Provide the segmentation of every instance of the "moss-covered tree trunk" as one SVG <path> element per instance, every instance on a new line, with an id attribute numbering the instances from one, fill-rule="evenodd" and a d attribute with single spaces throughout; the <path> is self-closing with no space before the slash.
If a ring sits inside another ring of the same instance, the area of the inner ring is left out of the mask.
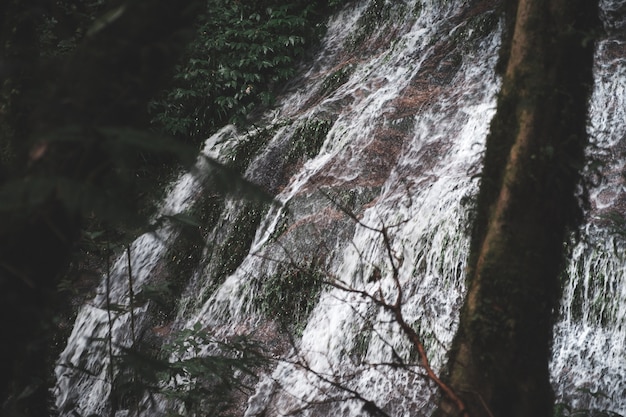
<path id="1" fill-rule="evenodd" d="M 596 24 L 598 2 L 593 0 L 520 0 L 508 2 L 505 8 L 507 22 L 501 56 L 503 83 L 487 143 L 481 187 L 477 205 L 478 217 L 473 231 L 468 272 L 468 289 L 458 331 L 450 354 L 447 379 L 451 386 L 463 399 L 470 417 L 535 417 L 552 415 L 553 397 L 548 370 L 554 313 L 558 306 L 560 292 L 559 277 L 563 267 L 564 244 L 569 230 L 576 224 L 580 213 L 576 191 L 586 143 L 587 104 L 592 82 L 593 45 L 591 33 Z M 444 397 L 437 414 L 447 416 L 459 416 L 459 410 Z"/>

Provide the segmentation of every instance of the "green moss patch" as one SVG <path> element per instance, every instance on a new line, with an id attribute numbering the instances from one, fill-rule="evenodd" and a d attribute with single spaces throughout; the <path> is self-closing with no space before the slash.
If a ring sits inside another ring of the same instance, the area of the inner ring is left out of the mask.
<path id="1" fill-rule="evenodd" d="M 274 274 L 265 277 L 259 282 L 258 295 L 255 301 L 256 307 L 264 314 L 275 319 L 283 326 L 296 333 L 301 332 L 311 311 L 317 302 L 326 276 L 315 260 L 304 266 L 290 264 L 280 265 Z"/>

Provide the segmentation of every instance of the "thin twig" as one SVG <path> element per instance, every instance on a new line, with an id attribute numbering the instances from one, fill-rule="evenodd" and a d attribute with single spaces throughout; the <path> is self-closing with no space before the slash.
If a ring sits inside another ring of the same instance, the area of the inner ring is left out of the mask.
<path id="1" fill-rule="evenodd" d="M 352 395 L 352 399 L 360 401 L 363 405 L 364 410 L 371 414 L 383 417 L 390 417 L 386 412 L 379 407 L 372 401 L 365 398 L 360 393 L 324 376 L 320 373 L 315 371 L 304 360 L 295 362 L 285 361 L 293 365 L 299 367 L 312 374 L 319 379 L 335 388 Z"/>
<path id="2" fill-rule="evenodd" d="M 428 376 L 455 405 L 462 417 L 469 417 L 469 413 L 462 399 L 456 393 L 453 389 L 439 378 L 430 365 L 426 351 L 420 337 L 414 329 L 406 322 L 402 313 L 402 290 L 399 278 L 399 271 L 397 266 L 394 261 L 394 257 L 392 252 L 390 239 L 387 233 L 387 229 L 383 225 L 382 232 L 389 259 L 392 266 L 393 273 L 392 277 L 396 286 L 397 294 L 396 301 L 394 305 L 385 304 L 384 307 L 393 313 L 396 321 L 419 353 L 421 363 Z"/>
<path id="3" fill-rule="evenodd" d="M 113 331 L 113 325 L 111 313 L 111 299 L 110 294 L 111 276 L 110 253 L 110 249 L 109 242 L 107 242 L 106 267 L 106 305 L 108 321 L 108 338 L 109 368 L 110 384 L 112 385 L 114 381 L 114 368 L 113 370 L 114 362 L 113 349 L 112 345 Z"/>
<path id="4" fill-rule="evenodd" d="M 131 325 L 131 332 L 132 342 L 134 345 L 135 339 L 135 328 L 134 305 L 134 299 L 133 282 L 131 260 L 131 252 L 130 245 L 127 243 L 126 247 L 128 266 L 128 275 L 129 297 L 129 301 Z"/>
<path id="5" fill-rule="evenodd" d="M 434 382 L 443 393 L 447 397 L 453 402 L 459 411 L 460 415 L 464 417 L 469 417 L 469 413 L 462 399 L 458 396 L 454 390 L 439 378 L 430 365 L 425 348 L 420 337 L 414 329 L 406 322 L 402 313 L 402 290 L 399 278 L 399 270 L 395 262 L 390 239 L 387 233 L 387 228 L 383 225 L 381 231 L 386 248 L 387 255 L 392 266 L 392 278 L 396 287 L 397 295 L 393 304 L 386 302 L 383 296 L 381 287 L 377 292 L 378 298 L 366 291 L 353 288 L 344 283 L 338 284 L 338 280 L 326 282 L 330 285 L 341 290 L 360 295 L 370 300 L 375 304 L 392 313 L 397 323 L 418 352 L 421 366 L 424 368 L 429 379 Z"/>

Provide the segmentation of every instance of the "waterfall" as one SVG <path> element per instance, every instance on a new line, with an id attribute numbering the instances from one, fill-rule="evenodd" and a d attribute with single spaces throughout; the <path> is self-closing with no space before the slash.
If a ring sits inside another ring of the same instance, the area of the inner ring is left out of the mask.
<path id="1" fill-rule="evenodd" d="M 563 295 L 559 321 L 555 327 L 555 340 L 551 371 L 558 402 L 570 403 L 574 408 L 607 410 L 626 415 L 626 252 L 623 217 L 626 209 L 623 154 L 626 144 L 624 125 L 626 118 L 626 88 L 624 84 L 626 73 L 626 44 L 622 35 L 626 26 L 625 1 L 601 1 L 603 22 L 607 35 L 596 46 L 594 74 L 594 88 L 590 109 L 589 133 L 592 143 L 587 156 L 600 164 L 599 173 L 589 168 L 588 176 L 594 183 L 590 190 L 590 208 L 587 213 L 588 222 L 581 228 L 579 241 L 571 249 L 571 259 L 563 281 Z"/>
<path id="2" fill-rule="evenodd" d="M 242 167 L 245 178 L 275 197 L 272 204 L 231 195 L 210 209 L 220 214 L 206 226 L 206 243 L 197 262 L 187 273 L 179 305 L 166 323 L 157 322 L 150 314 L 150 304 L 130 306 L 127 253 L 121 255 L 99 287 L 97 297 L 80 309 L 71 335 L 56 368 L 55 404 L 61 416 L 141 416 L 164 415 L 168 406 L 180 407 L 164 397 L 144 397 L 140 405 L 112 404 L 111 375 L 119 371 L 108 362 L 141 335 L 165 344 L 178 330 L 201 328 L 220 340 L 248 334 L 264 343 L 273 358 L 270 368 L 262 370 L 253 390 L 240 399 L 236 412 L 245 417 L 278 416 L 364 415 L 374 405 L 390 416 L 426 416 L 433 410 L 435 389 L 419 366 L 413 366 L 416 353 L 394 320 L 364 293 L 394 301 L 401 291 L 403 318 L 419 331 L 434 370 L 442 366 L 457 325 L 464 292 L 464 274 L 469 242 L 468 232 L 489 123 L 494 113 L 499 81 L 495 71 L 500 38 L 500 21 L 491 2 L 452 0 L 370 0 L 348 5 L 329 20 L 326 34 L 316 56 L 287 89 L 275 110 L 268 112 L 257 126 L 244 133 L 229 125 L 208 140 L 193 171 L 182 174 L 171 187 L 155 220 L 200 207 L 215 178 L 205 157 Z M 595 85 L 589 131 L 595 144 L 588 154 L 603 162 L 598 182 L 592 187 L 589 220 L 571 250 L 550 370 L 558 400 L 579 408 L 594 408 L 626 414 L 624 338 L 626 314 L 624 271 L 626 264 L 623 236 L 614 233 L 611 214 L 623 207 L 623 168 L 620 155 L 624 139 L 624 44 L 619 33 L 623 28 L 624 2 L 605 0 L 602 5 L 608 36 L 599 43 L 596 54 Z M 182 231 L 175 222 L 167 222 L 138 238 L 130 247 L 134 292 L 158 280 Z M 106 305 L 124 306 L 109 319 Z"/>

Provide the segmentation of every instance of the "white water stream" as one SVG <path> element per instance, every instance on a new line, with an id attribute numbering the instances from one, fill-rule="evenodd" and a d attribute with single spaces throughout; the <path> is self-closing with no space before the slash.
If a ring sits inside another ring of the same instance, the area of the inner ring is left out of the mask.
<path id="1" fill-rule="evenodd" d="M 595 84 L 591 102 L 589 131 L 592 143 L 588 154 L 600 162 L 601 177 L 590 191 L 591 208 L 588 212 L 588 223 L 582 227 L 580 242 L 573 247 L 571 260 L 564 283 L 564 291 L 559 323 L 555 326 L 555 342 L 551 369 L 558 400 L 577 408 L 607 410 L 626 415 L 626 265 L 625 224 L 622 220 L 626 214 L 625 154 L 626 146 L 626 43 L 624 37 L 626 33 L 626 1 L 605 0 L 601 2 L 603 22 L 608 36 L 597 44 L 595 58 Z"/>
<path id="2" fill-rule="evenodd" d="M 274 127 L 272 138 L 250 163 L 245 178 L 271 191 L 280 204 L 270 207 L 261 219 L 247 256 L 233 272 L 222 278 L 216 276 L 218 246 L 239 229 L 236 223 L 248 206 L 233 198 L 227 199 L 221 219 L 210 232 L 203 262 L 196 268 L 171 329 L 192 328 L 196 322 L 221 337 L 273 328 L 264 338 L 279 360 L 273 369 L 263 374 L 247 404 L 240 407 L 242 416 L 361 416 L 373 403 L 390 416 L 426 416 L 433 407 L 433 389 L 417 366 L 397 366 L 415 359 L 409 343 L 390 317 L 358 291 L 393 300 L 398 292 L 394 271 L 402 290 L 404 319 L 420 330 L 435 370 L 443 364 L 445 353 L 454 334 L 462 300 L 471 202 L 478 185 L 476 180 L 499 85 L 494 71 L 499 44 L 498 20 L 488 8 L 462 0 L 390 1 L 372 0 L 350 6 L 332 18 L 318 57 L 296 82 L 277 110 L 265 116 L 265 124 Z M 600 216 L 625 206 L 620 152 L 625 144 L 625 53 L 616 11 L 604 20 L 613 27 L 611 36 L 598 46 L 595 90 L 590 128 L 605 161 L 605 179 L 592 193 L 591 223 L 583 229 L 584 240 L 575 247 L 565 286 L 561 320 L 557 325 L 552 372 L 558 399 L 581 408 L 596 407 L 626 415 L 626 353 L 624 342 L 626 335 L 626 260 L 622 240 L 609 234 Z M 111 407 L 106 341 L 109 330 L 105 279 L 95 300 L 82 308 L 57 368 L 56 405 L 62 416 L 163 415 L 167 402 L 149 406 L 143 411 Z M 265 282 L 282 268 L 300 268 L 315 259 L 325 280 L 338 282 L 349 290 L 325 286 L 314 308 L 301 327 L 295 346 L 279 346 L 284 338 L 270 325 L 257 300 Z M 178 231 L 172 224 L 136 240 L 131 249 L 136 291 L 155 278 Z M 182 175 L 163 204 L 162 215 L 183 212 L 195 203 L 207 182 L 203 159 L 193 173 Z M 296 133 L 321 121 L 332 123 L 317 154 L 286 162 L 289 150 L 298 145 Z M 206 142 L 204 154 L 226 162 L 237 144 L 254 138 L 255 130 L 241 135 L 229 126 Z M 112 304 L 128 305 L 127 259 L 122 255 L 112 270 L 110 292 Z M 116 313 L 112 324 L 114 346 L 132 345 L 129 313 Z M 138 327 L 149 328 L 143 306 L 134 309 Z M 625 2 L 603 2 L 604 10 L 618 10 Z"/>

